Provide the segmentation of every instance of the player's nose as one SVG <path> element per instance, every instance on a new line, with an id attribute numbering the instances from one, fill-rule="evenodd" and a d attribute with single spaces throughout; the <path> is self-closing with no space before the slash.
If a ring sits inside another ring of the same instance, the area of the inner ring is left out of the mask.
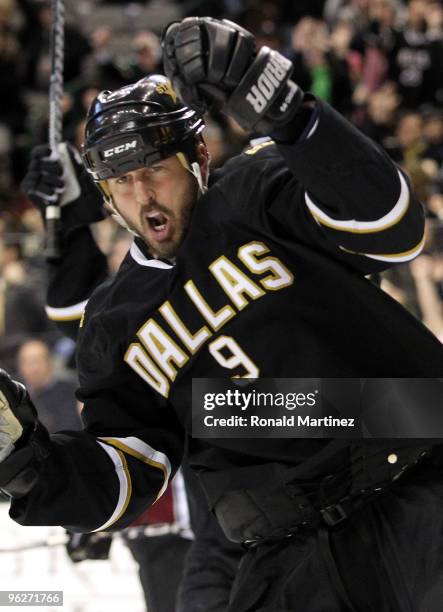
<path id="1" fill-rule="evenodd" d="M 142 177 L 135 180 L 134 194 L 136 200 L 138 204 L 144 205 L 148 204 L 155 199 L 155 193 L 150 184 L 149 180 Z"/>

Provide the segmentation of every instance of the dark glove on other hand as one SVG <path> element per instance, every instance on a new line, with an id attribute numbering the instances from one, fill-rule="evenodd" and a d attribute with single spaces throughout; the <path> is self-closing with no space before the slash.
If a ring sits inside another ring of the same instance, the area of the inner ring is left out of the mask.
<path id="1" fill-rule="evenodd" d="M 103 197 L 89 177 L 84 168 L 79 154 L 75 148 L 63 142 L 59 149 L 59 155 L 57 159 L 51 157 L 51 151 L 48 144 L 33 147 L 31 154 L 31 160 L 21 186 L 23 191 L 40 211 L 45 221 L 45 210 L 47 205 L 59 202 L 61 209 L 62 236 L 66 236 L 76 228 L 100 221 L 106 217 L 103 207 Z"/>

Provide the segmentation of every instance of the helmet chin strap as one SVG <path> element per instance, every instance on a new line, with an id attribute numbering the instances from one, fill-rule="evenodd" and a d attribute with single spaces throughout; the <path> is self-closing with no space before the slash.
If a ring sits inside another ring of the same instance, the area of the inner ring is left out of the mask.
<path id="1" fill-rule="evenodd" d="M 115 206 L 106 180 L 101 180 L 98 184 L 100 190 L 104 196 L 104 200 L 107 207 L 111 213 L 111 217 L 122 227 L 128 231 L 128 232 L 137 237 L 140 237 L 138 233 L 133 230 L 118 211 Z"/>
<path id="2" fill-rule="evenodd" d="M 195 178 L 197 182 L 199 195 L 200 196 L 204 195 L 208 189 L 207 184 L 204 183 L 202 175 L 200 166 L 198 162 L 194 162 L 191 164 L 191 168 L 190 172 Z"/>
<path id="3" fill-rule="evenodd" d="M 136 237 L 140 237 L 140 235 L 129 226 L 125 220 L 117 210 L 114 205 L 113 206 L 112 200 L 106 200 L 106 204 L 108 205 L 112 212 L 111 213 L 112 218 L 122 227 L 128 231 L 130 233 Z"/>
<path id="4" fill-rule="evenodd" d="M 198 188 L 198 198 L 205 194 L 208 188 L 207 186 L 208 176 L 204 182 L 199 162 L 195 161 L 190 164 L 186 155 L 182 152 L 178 152 L 176 155 L 182 166 L 189 172 L 193 175 L 197 182 Z M 210 162 L 210 156 L 208 152 L 208 165 Z"/>

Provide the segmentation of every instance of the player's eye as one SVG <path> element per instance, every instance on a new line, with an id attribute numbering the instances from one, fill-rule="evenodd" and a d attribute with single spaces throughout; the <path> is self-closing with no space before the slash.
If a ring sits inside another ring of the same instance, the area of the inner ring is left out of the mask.
<path id="1" fill-rule="evenodd" d="M 124 175 L 119 177 L 114 181 L 118 184 L 124 184 L 128 182 L 129 178 L 127 175 Z"/>

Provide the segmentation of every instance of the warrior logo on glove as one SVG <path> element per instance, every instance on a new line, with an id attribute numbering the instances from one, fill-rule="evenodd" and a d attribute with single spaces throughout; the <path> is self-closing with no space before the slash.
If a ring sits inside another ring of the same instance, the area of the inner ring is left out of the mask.
<path id="1" fill-rule="evenodd" d="M 246 96 L 247 101 L 251 104 L 257 113 L 261 113 L 268 103 L 273 97 L 276 91 L 281 85 L 287 75 L 288 60 L 282 61 L 284 58 L 277 53 L 272 56 L 257 80 L 257 83 L 253 85 L 250 91 Z"/>

